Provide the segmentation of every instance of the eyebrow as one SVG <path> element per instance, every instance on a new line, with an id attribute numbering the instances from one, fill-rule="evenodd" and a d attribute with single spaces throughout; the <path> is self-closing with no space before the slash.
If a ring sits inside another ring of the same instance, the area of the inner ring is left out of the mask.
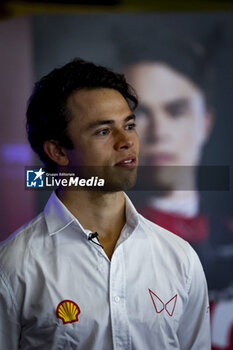
<path id="1" fill-rule="evenodd" d="M 187 97 L 180 97 L 182 98 L 177 98 L 167 101 L 163 102 L 162 104 L 163 108 L 168 109 L 169 109 L 175 106 L 175 107 L 180 106 L 188 107 L 190 104 L 190 99 Z M 143 113 L 149 114 L 150 112 L 150 108 L 143 104 L 139 104 L 139 105 L 137 108 L 136 113 L 145 112 Z"/>
<path id="2" fill-rule="evenodd" d="M 179 98 L 169 101 L 165 103 L 164 104 L 164 105 L 169 107 L 170 106 L 174 106 L 174 105 L 178 106 L 182 105 L 187 106 L 190 104 L 190 99 L 186 97 L 184 98 Z"/>
<path id="3" fill-rule="evenodd" d="M 99 120 L 94 122 L 93 122 L 88 125 L 87 125 L 86 129 L 92 129 L 99 126 L 106 125 L 111 125 L 115 123 L 115 120 Z M 136 118 L 137 117 L 133 114 L 132 114 L 128 116 L 124 119 L 124 121 L 125 123 L 129 121 L 130 120 L 135 120 Z"/>

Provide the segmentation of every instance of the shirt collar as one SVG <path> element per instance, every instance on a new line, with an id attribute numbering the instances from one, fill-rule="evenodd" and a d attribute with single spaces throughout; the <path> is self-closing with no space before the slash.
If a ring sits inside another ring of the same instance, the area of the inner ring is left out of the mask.
<path id="1" fill-rule="evenodd" d="M 133 231 L 138 226 L 139 222 L 139 214 L 132 203 L 128 196 L 124 193 L 126 200 L 126 223 Z"/>
<path id="2" fill-rule="evenodd" d="M 51 195 L 44 209 L 44 214 L 48 229 L 49 235 L 51 236 L 61 231 L 72 224 L 72 223 L 76 223 L 76 224 L 80 230 L 86 233 L 84 229 L 77 219 L 74 216 L 60 200 L 57 196 L 54 191 Z"/>
<path id="3" fill-rule="evenodd" d="M 44 209 L 44 214 L 48 229 L 49 235 L 51 236 L 61 231 L 69 226 L 73 223 L 75 223 L 77 227 L 87 235 L 88 235 L 90 231 L 84 229 L 80 223 L 74 216 L 60 200 L 54 192 L 53 192 L 50 197 Z M 126 203 L 126 223 L 133 231 L 137 226 L 139 222 L 139 215 L 129 198 L 125 193 Z"/>

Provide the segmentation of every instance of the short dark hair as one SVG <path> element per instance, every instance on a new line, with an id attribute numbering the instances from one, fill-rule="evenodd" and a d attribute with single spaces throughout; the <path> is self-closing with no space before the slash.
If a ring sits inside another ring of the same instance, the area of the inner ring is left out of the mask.
<path id="1" fill-rule="evenodd" d="M 48 170 L 56 169 L 57 165 L 50 159 L 44 151 L 43 145 L 46 140 L 54 140 L 58 141 L 60 145 L 69 149 L 73 148 L 72 143 L 67 133 L 67 127 L 72 118 L 72 116 L 67 106 L 67 101 L 70 95 L 75 91 L 83 89 L 108 88 L 114 89 L 120 92 L 126 100 L 132 110 L 136 109 L 138 102 L 136 94 L 132 87 L 127 83 L 123 74 L 118 74 L 102 66 L 76 58 L 67 64 L 50 72 L 49 74 L 43 77 L 36 83 L 32 94 L 29 100 L 27 111 L 27 129 L 28 139 L 32 148 L 38 155 Z"/>
<path id="2" fill-rule="evenodd" d="M 120 28 L 117 33 L 119 40 L 117 40 L 118 46 L 119 65 L 125 73 L 132 65 L 152 63 L 161 63 L 166 65 L 183 75 L 195 84 L 202 92 L 205 98 L 206 105 L 211 109 L 215 104 L 216 94 L 217 64 L 217 56 L 222 47 L 224 40 L 224 29 L 220 23 L 214 25 L 206 36 L 202 40 L 196 36 L 194 36 L 189 32 L 184 33 L 179 31 L 175 32 L 165 31 L 163 33 L 153 24 L 154 32 L 150 26 L 146 26 L 143 30 L 140 26 L 136 28 L 137 32 L 130 41 L 126 35 L 122 35 L 122 31 L 124 27 Z"/>

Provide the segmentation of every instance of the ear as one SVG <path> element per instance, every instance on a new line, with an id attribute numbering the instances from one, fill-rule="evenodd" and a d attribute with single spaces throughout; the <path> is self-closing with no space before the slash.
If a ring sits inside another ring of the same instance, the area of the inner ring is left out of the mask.
<path id="1" fill-rule="evenodd" d="M 213 127 L 215 123 L 215 114 L 213 109 L 208 109 L 206 110 L 205 121 L 205 140 L 203 141 L 207 142 L 209 138 L 212 131 Z"/>
<path id="2" fill-rule="evenodd" d="M 59 165 L 64 166 L 68 165 L 69 163 L 69 161 L 65 148 L 60 145 L 58 141 L 52 140 L 46 140 L 43 145 L 44 150 L 48 157 L 52 160 Z"/>

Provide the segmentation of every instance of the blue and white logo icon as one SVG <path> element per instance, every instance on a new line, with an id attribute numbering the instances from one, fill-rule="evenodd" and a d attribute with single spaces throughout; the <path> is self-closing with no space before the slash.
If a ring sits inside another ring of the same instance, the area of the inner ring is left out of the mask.
<path id="1" fill-rule="evenodd" d="M 31 188 L 33 187 L 36 188 L 44 187 L 44 176 L 45 172 L 44 172 L 41 167 L 40 170 L 27 170 L 26 175 L 26 187 Z"/>

